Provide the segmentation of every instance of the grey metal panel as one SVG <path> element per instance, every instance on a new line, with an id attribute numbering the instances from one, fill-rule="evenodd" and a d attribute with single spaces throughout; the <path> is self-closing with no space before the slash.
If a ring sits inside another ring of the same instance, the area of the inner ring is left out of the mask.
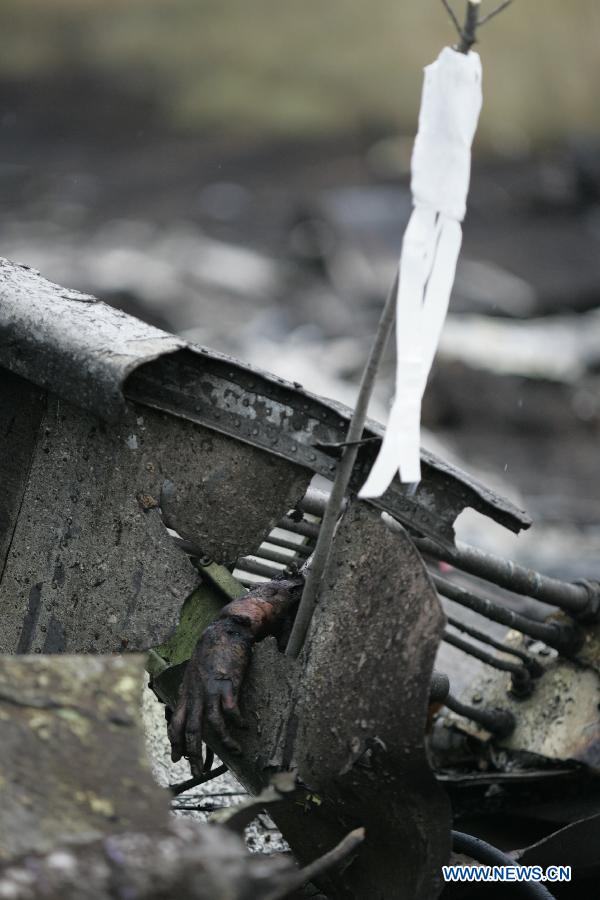
<path id="1" fill-rule="evenodd" d="M 119 426 L 108 428 L 95 417 L 51 396 L 43 422 L 18 520 L 0 586 L 0 605 L 3 615 L 0 645 L 1 652 L 113 652 L 128 649 L 145 649 L 165 638 L 177 622 L 181 605 L 199 580 L 187 556 L 176 547 L 165 528 L 155 499 L 161 487 L 160 460 L 152 440 L 145 449 L 135 436 L 142 435 L 143 426 L 132 409 Z"/>
<path id="2" fill-rule="evenodd" d="M 163 642 L 177 622 L 183 602 L 199 581 L 198 573 L 168 533 L 163 520 L 217 561 L 233 563 L 239 556 L 254 551 L 285 512 L 302 498 L 311 474 L 300 467 L 186 421 L 156 411 L 129 406 L 119 424 L 110 425 L 52 396 L 42 425 L 4 573 L 0 579 L 0 604 L 3 614 L 0 647 L 1 652 L 111 652 L 146 648 Z"/>
<path id="3" fill-rule="evenodd" d="M 86 409 L 92 410 L 102 417 L 115 419 L 123 410 L 122 380 L 139 364 L 176 350 L 186 344 L 177 338 L 110 307 L 91 296 L 61 287 L 46 280 L 35 270 L 0 258 L 0 365 Z"/>
<path id="4" fill-rule="evenodd" d="M 442 866 L 449 854 L 450 806 L 430 767 L 424 743 L 431 676 L 445 617 L 425 567 L 407 535 L 388 533 L 376 512 L 362 504 L 352 504 L 342 518 L 333 547 L 330 574 L 322 586 L 320 598 L 299 662 L 303 670 L 296 713 L 298 721 L 295 759 L 301 779 L 326 800 L 337 799 L 349 821 L 362 822 L 367 836 L 356 866 L 348 874 L 345 887 L 360 897 L 372 896 L 372 886 L 377 883 L 377 897 L 408 897 L 425 900 L 439 895 Z"/>

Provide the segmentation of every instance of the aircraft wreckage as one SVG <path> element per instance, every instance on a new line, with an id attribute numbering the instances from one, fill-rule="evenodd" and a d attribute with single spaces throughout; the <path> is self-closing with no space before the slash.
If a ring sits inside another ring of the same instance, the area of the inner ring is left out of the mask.
<path id="1" fill-rule="evenodd" d="M 188 659 L 202 635 L 233 608 L 238 623 L 245 603 L 287 577 L 301 590 L 303 566 L 312 554 L 330 483 L 343 451 L 350 410 L 269 374 L 151 327 L 89 296 L 51 284 L 31 268 L 0 261 L 0 598 L 2 612 L 0 678 L 0 896 L 78 896 L 72 873 L 96 865 L 87 896 L 113 897 L 115 865 L 140 897 L 159 896 L 152 859 L 167 858 L 161 890 L 187 890 L 186 896 L 282 897 L 299 884 L 299 871 L 248 861 L 239 845 L 223 844 L 167 823 L 163 792 L 144 774 L 131 684 L 139 684 L 139 653 L 145 652 L 153 689 L 173 713 Z M 237 698 L 245 722 L 205 720 L 202 737 L 256 799 L 231 817 L 238 827 L 266 806 L 309 877 L 328 898 L 435 898 L 443 889 L 441 873 L 453 850 L 487 863 L 486 845 L 460 836 L 466 830 L 489 834 L 510 816 L 512 840 L 503 834 L 500 844 L 522 863 L 570 865 L 581 890 L 600 874 L 600 795 L 600 591 L 597 582 L 562 583 L 454 540 L 454 521 L 468 507 L 516 533 L 531 524 L 526 514 L 464 473 L 423 450 L 423 478 L 414 494 L 396 480 L 380 500 L 359 502 L 354 498 L 377 453 L 382 429 L 368 422 L 309 635 L 297 660 L 281 652 L 283 635 L 255 634 Z M 145 877 L 127 863 L 128 853 L 146 861 Z M 193 886 L 194 866 L 204 866 L 204 887 Z M 52 868 L 52 855 L 59 852 L 73 864 Z M 46 873 L 43 895 L 33 871 Z M 226 894 L 219 876 L 230 871 Z M 102 882 L 101 863 L 111 870 Z"/>

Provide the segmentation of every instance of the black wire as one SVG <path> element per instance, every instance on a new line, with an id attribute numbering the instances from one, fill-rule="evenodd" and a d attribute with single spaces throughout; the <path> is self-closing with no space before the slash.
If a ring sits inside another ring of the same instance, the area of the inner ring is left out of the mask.
<path id="1" fill-rule="evenodd" d="M 184 792 L 214 779 L 228 771 L 227 766 L 224 764 L 216 768 L 199 776 L 180 783 L 169 785 L 169 790 L 174 797 Z"/>
<path id="2" fill-rule="evenodd" d="M 515 860 L 494 846 L 479 838 L 465 833 L 453 830 L 451 833 L 453 850 L 458 853 L 463 853 L 482 863 L 490 865 L 513 866 L 518 865 Z M 526 881 L 522 882 L 515 882 L 515 889 L 520 888 L 522 893 L 536 900 L 555 900 L 555 898 L 541 882 L 533 881 Z"/>

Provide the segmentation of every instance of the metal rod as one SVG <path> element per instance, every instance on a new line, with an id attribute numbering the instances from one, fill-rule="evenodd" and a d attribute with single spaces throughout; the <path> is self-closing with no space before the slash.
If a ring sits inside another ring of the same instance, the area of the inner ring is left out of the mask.
<path id="1" fill-rule="evenodd" d="M 367 415 L 368 407 L 380 362 L 393 326 L 399 273 L 397 272 L 385 303 L 376 332 L 362 376 L 356 403 L 345 440 L 350 444 L 343 449 L 341 458 L 337 465 L 331 493 L 325 510 L 313 556 L 313 563 L 308 571 L 300 604 L 285 654 L 296 657 L 301 650 L 316 604 L 320 587 L 325 577 L 336 527 L 342 508 L 359 449 L 354 443 L 362 437 Z"/>
<path id="2" fill-rule="evenodd" d="M 516 648 L 509 647 L 500 641 L 498 641 L 475 628 L 447 615 L 447 622 L 453 627 L 481 642 L 493 647 L 502 652 L 520 659 L 525 667 L 533 678 L 540 677 L 543 673 L 543 668 L 538 661 L 532 658 L 525 652 Z"/>
<path id="3" fill-rule="evenodd" d="M 467 54 L 476 41 L 476 34 L 479 18 L 480 0 L 468 0 L 465 22 L 461 32 L 461 37 L 456 49 L 463 54 Z"/>
<path id="4" fill-rule="evenodd" d="M 265 583 L 261 581 L 256 581 L 246 577 L 246 578 L 242 575 L 237 575 L 237 580 L 245 587 L 249 589 L 255 588 L 259 585 Z"/>
<path id="5" fill-rule="evenodd" d="M 430 683 L 429 704 L 444 703 L 450 691 L 450 683 L 447 674 L 435 671 L 433 671 Z"/>
<path id="6" fill-rule="evenodd" d="M 436 559 L 449 563 L 470 574 L 488 581 L 513 592 L 530 597 L 560 608 L 575 615 L 588 613 L 593 603 L 593 585 L 566 583 L 519 565 L 511 561 L 480 550 L 465 543 L 457 541 L 455 551 L 445 548 L 425 538 L 418 538 L 414 540 L 419 549 Z"/>
<path id="7" fill-rule="evenodd" d="M 270 535 L 265 541 L 265 544 L 269 544 L 275 546 L 291 550 L 300 555 L 307 557 L 311 554 L 312 550 L 311 546 L 305 543 L 298 543 Z"/>
<path id="8" fill-rule="evenodd" d="M 465 653 L 498 670 L 510 672 L 512 679 L 512 689 L 515 694 L 521 697 L 529 696 L 533 690 L 533 684 L 530 674 L 523 665 L 515 663 L 493 656 L 488 652 L 449 632 L 444 632 L 443 641 L 455 647 Z"/>
<path id="9" fill-rule="evenodd" d="M 503 0 L 503 2 L 493 10 L 484 17 L 479 19 L 478 28 L 480 28 L 492 19 L 499 14 L 511 4 L 514 0 Z"/>
<path id="10" fill-rule="evenodd" d="M 313 487 L 309 487 L 305 495 L 299 503 L 299 508 L 305 512 L 315 516 L 322 517 L 325 511 L 330 496 L 330 492 L 325 490 L 321 490 Z M 346 505 L 344 500 L 343 507 Z"/>
<path id="11" fill-rule="evenodd" d="M 485 617 L 519 631 L 541 641 L 551 647 L 568 656 L 572 655 L 580 649 L 582 642 L 582 636 L 580 630 L 574 625 L 558 622 L 539 623 L 493 602 L 488 599 L 480 597 L 453 584 L 434 573 L 430 572 L 430 576 L 440 594 Z"/>
<path id="12" fill-rule="evenodd" d="M 315 541 L 318 537 L 319 531 L 319 526 L 315 523 L 304 520 L 297 521 L 292 518 L 287 516 L 278 523 L 278 527 L 293 533 L 314 539 Z"/>
<path id="13" fill-rule="evenodd" d="M 247 557 L 243 557 L 237 561 L 236 566 L 237 570 L 251 574 L 267 577 L 272 580 L 283 574 L 285 570 L 271 566 L 254 559 Z"/>
<path id="14" fill-rule="evenodd" d="M 173 796 L 177 796 L 186 791 L 219 777 L 227 772 L 228 768 L 224 763 L 222 765 L 197 777 L 194 777 L 183 782 L 170 785 L 168 788 Z"/>
<path id="15" fill-rule="evenodd" d="M 482 725 L 486 730 L 498 737 L 507 737 L 514 729 L 516 725 L 516 721 L 514 716 L 510 710 L 497 708 L 492 710 L 488 709 L 480 709 L 469 706 L 462 703 L 449 693 L 444 702 L 446 707 L 457 714 L 470 719 L 478 724 Z"/>
<path id="16" fill-rule="evenodd" d="M 285 554 L 269 548 L 262 544 L 261 545 L 257 552 L 253 555 L 262 559 L 281 564 L 287 567 L 294 564 L 296 561 L 293 555 L 289 554 Z"/>

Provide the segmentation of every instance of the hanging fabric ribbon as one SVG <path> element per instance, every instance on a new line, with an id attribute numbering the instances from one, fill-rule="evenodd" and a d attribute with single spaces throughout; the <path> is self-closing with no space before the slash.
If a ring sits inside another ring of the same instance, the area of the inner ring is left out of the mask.
<path id="1" fill-rule="evenodd" d="M 381 450 L 358 497 L 373 498 L 383 495 L 398 470 L 402 482 L 415 483 L 420 481 L 420 432 L 421 402 L 446 315 L 462 239 L 461 223 L 465 214 L 470 175 L 471 147 L 482 103 L 480 56 L 474 52 L 464 54 L 446 46 L 434 63 L 426 67 L 418 130 L 411 162 L 411 186 L 414 208 L 403 239 L 397 299 L 396 328 L 397 367 L 395 396 Z"/>

